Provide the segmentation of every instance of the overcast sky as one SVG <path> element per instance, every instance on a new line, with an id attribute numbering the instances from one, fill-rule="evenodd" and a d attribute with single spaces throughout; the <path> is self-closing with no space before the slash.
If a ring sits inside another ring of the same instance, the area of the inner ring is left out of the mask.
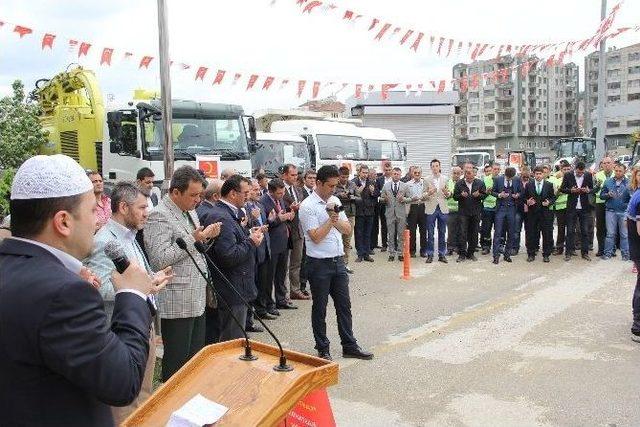
<path id="1" fill-rule="evenodd" d="M 301 79 L 369 84 L 387 82 L 417 83 L 449 78 L 454 63 L 468 61 L 466 57 L 443 58 L 429 52 L 427 39 L 417 54 L 395 42 L 376 42 L 366 28 L 341 22 L 340 16 L 316 10 L 310 15 L 302 15 L 294 0 L 236 0 L 167 0 L 169 13 L 170 53 L 176 63 L 189 63 L 193 68 L 186 72 L 172 66 L 172 89 L 174 98 L 241 104 L 249 112 L 265 108 L 290 108 L 306 101 L 296 97 L 296 80 Z M 118 103 L 127 102 L 136 88 L 159 89 L 157 58 L 148 70 L 137 70 L 140 55 L 127 64 L 121 61 L 124 51 L 157 56 L 157 21 L 155 0 L 121 0 L 99 1 L 75 0 L 0 0 L 0 20 L 59 35 L 52 51 L 41 52 L 42 32 L 19 40 L 11 24 L 0 28 L 0 95 L 8 94 L 12 80 L 23 79 L 29 92 L 37 79 L 53 76 L 78 58 L 68 51 L 68 38 L 94 43 L 89 56 L 80 62 L 96 71 L 104 96 L 110 95 Z M 583 38 L 593 34 L 600 20 L 600 0 L 481 0 L 451 0 L 447 1 L 415 0 L 333 0 L 334 4 L 407 28 L 464 40 L 501 44 L 539 43 Z M 252 91 L 246 91 L 246 77 L 237 85 L 211 86 L 217 68 L 248 75 L 252 73 L 288 78 L 292 81 L 287 89 L 280 91 L 278 80 L 268 92 L 262 90 L 262 77 Z M 640 0 L 625 0 L 614 27 L 640 25 Z M 640 32 L 629 32 L 614 40 L 618 47 L 640 42 Z M 112 67 L 99 66 L 99 57 L 103 47 L 115 48 Z M 211 68 L 204 82 L 194 82 L 195 70 L 200 64 Z M 340 86 L 322 88 L 320 96 L 328 95 Z M 350 96 L 354 88 L 349 87 L 338 94 L 339 98 Z M 571 60 L 583 67 L 583 56 L 574 55 Z M 306 93 L 310 97 L 311 82 Z"/>

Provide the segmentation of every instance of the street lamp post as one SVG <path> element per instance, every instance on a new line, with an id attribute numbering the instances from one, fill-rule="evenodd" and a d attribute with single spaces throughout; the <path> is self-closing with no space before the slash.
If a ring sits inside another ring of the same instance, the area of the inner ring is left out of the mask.
<path id="1" fill-rule="evenodd" d="M 168 49 L 169 45 L 168 36 L 168 24 L 166 0 L 157 0 L 158 18 L 159 50 L 161 93 L 161 103 L 163 130 L 164 166 L 164 180 L 162 186 L 162 193 L 167 194 L 174 168 L 174 155 L 172 139 L 172 114 L 171 93 L 170 66 Z"/>
<path id="2" fill-rule="evenodd" d="M 597 117 L 596 124 L 596 148 L 595 157 L 597 163 L 605 156 L 605 143 L 604 145 L 606 121 L 605 123 L 606 87 L 606 37 L 602 37 L 599 48 L 598 81 L 598 98 L 596 110 Z M 601 22 L 606 18 L 607 0 L 601 0 Z"/>

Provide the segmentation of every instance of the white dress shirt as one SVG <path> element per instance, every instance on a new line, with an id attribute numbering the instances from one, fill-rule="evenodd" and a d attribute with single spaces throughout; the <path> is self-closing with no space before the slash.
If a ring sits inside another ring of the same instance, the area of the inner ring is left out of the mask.
<path id="1" fill-rule="evenodd" d="M 575 174 L 576 183 L 579 188 L 582 186 L 584 179 L 584 173 L 583 175 L 579 177 L 576 175 Z M 576 206 L 576 210 L 582 210 L 580 194 L 578 194 Z"/>
<path id="2" fill-rule="evenodd" d="M 304 234 L 307 256 L 314 258 L 331 258 L 344 255 L 342 235 L 334 226 L 320 243 L 313 242 L 309 235 L 309 230 L 317 229 L 329 219 L 329 215 L 325 208 L 329 202 L 339 206 L 342 204 L 337 197 L 332 195 L 326 202 L 319 197 L 315 191 L 301 203 L 299 214 L 300 221 Z M 339 214 L 339 219 L 343 221 L 348 221 L 346 214 L 342 210 Z"/>

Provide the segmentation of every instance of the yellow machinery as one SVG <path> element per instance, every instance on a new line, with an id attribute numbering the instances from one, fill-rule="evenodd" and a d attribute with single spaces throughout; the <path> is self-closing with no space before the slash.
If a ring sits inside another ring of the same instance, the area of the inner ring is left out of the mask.
<path id="1" fill-rule="evenodd" d="M 95 170 L 101 169 L 103 139 L 104 135 L 105 111 L 103 100 L 95 74 L 91 71 L 78 67 L 61 73 L 50 79 L 41 79 L 36 82 L 36 89 L 31 93 L 32 98 L 38 102 L 42 110 L 41 121 L 44 129 L 48 134 L 49 143 L 43 148 L 43 154 L 63 153 L 75 159 L 85 168 Z"/>

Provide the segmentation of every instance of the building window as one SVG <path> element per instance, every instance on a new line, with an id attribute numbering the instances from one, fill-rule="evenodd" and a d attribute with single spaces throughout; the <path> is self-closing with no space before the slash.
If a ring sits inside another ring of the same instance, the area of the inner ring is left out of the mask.
<path id="1" fill-rule="evenodd" d="M 477 135 L 479 130 L 479 128 L 475 127 L 470 127 L 469 130 L 469 134 L 472 135 Z"/>
<path id="2" fill-rule="evenodd" d="M 495 94 L 495 90 L 484 90 L 483 95 L 486 97 L 493 97 Z"/>
<path id="3" fill-rule="evenodd" d="M 538 120 L 542 120 L 542 113 L 539 112 L 538 115 Z"/>
<path id="4" fill-rule="evenodd" d="M 627 85 L 629 88 L 640 87 L 640 79 L 636 79 L 634 80 L 629 80 L 627 84 Z"/>
<path id="5" fill-rule="evenodd" d="M 620 122 L 618 121 L 607 121 L 607 125 L 606 123 L 607 128 L 616 128 L 620 127 Z"/>
<path id="6" fill-rule="evenodd" d="M 635 61 L 640 60 L 640 52 L 633 52 L 628 54 L 628 61 Z"/>
<path id="7" fill-rule="evenodd" d="M 612 64 L 619 63 L 621 58 L 620 59 L 620 55 L 615 55 L 617 56 L 611 56 L 608 60 L 609 63 Z"/>
<path id="8" fill-rule="evenodd" d="M 495 133 L 495 127 L 493 126 L 485 126 L 484 131 L 486 133 Z"/>
<path id="9" fill-rule="evenodd" d="M 640 127 L 640 120 L 628 120 L 627 123 L 627 127 Z"/>
<path id="10" fill-rule="evenodd" d="M 633 93 L 635 94 L 630 94 L 628 95 L 628 99 L 629 101 L 640 100 L 640 93 Z"/>
<path id="11" fill-rule="evenodd" d="M 620 101 L 620 95 L 615 95 L 613 96 L 608 96 L 607 101 L 610 102 L 616 102 Z"/>
<path id="12" fill-rule="evenodd" d="M 628 73 L 631 74 L 640 74 L 640 66 L 633 66 L 628 68 Z"/>
<path id="13" fill-rule="evenodd" d="M 479 98 L 479 94 L 476 92 L 469 92 L 469 99 L 477 99 Z"/>
<path id="14" fill-rule="evenodd" d="M 619 78 L 620 76 L 620 71 L 619 69 L 616 69 L 612 70 L 608 70 L 607 73 L 607 78 Z M 631 73 L 631 69 L 632 67 L 629 68 L 629 73 Z"/>
<path id="15" fill-rule="evenodd" d="M 487 114 L 489 115 L 485 115 L 485 121 L 489 121 L 490 122 L 495 121 L 495 114 Z"/>
<path id="16" fill-rule="evenodd" d="M 607 86 L 608 89 L 620 89 L 621 85 L 621 83 L 619 82 L 610 82 L 612 83 L 608 83 Z"/>
<path id="17" fill-rule="evenodd" d="M 479 116 L 477 115 L 472 115 L 474 116 L 469 116 L 469 122 L 474 123 L 479 122 Z"/>
<path id="18" fill-rule="evenodd" d="M 488 102 L 484 102 L 484 108 L 487 109 L 494 109 L 495 107 L 495 103 L 494 101 L 490 101 Z"/>
<path id="19" fill-rule="evenodd" d="M 547 106 L 547 102 L 545 101 L 543 101 L 543 107 L 546 108 Z"/>
<path id="20" fill-rule="evenodd" d="M 522 132 L 526 132 L 526 125 L 522 125 Z"/>
<path id="21" fill-rule="evenodd" d="M 557 113 L 555 114 L 554 115 L 555 120 L 558 120 L 558 114 Z"/>

